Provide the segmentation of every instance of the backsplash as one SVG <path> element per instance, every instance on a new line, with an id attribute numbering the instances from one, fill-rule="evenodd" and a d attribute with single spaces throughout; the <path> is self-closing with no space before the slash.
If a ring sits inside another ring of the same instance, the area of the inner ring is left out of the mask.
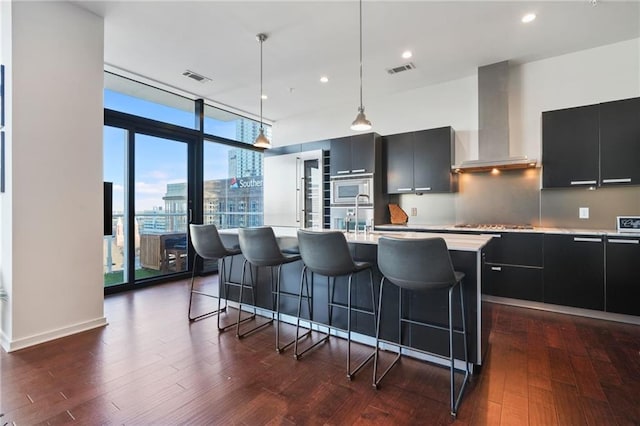
<path id="1" fill-rule="evenodd" d="M 421 196 L 409 194 L 400 196 L 400 206 L 409 214 L 409 224 L 444 225 L 463 223 L 486 223 L 529 224 L 535 226 L 563 228 L 596 229 L 615 229 L 616 215 L 640 215 L 640 186 L 616 187 L 601 188 L 593 191 L 581 188 L 551 189 L 541 190 L 541 169 L 527 169 L 514 171 L 504 171 L 499 174 L 483 173 L 464 173 L 460 176 L 458 193 L 450 194 L 426 194 Z M 589 207 L 589 219 L 578 219 L 578 211 L 580 207 Z M 416 216 L 411 216 L 412 207 L 416 209 Z"/>
<path id="2" fill-rule="evenodd" d="M 589 229 L 616 229 L 616 216 L 640 216 L 640 186 L 619 186 L 590 190 L 582 188 L 552 189 L 546 189 L 542 191 L 541 207 L 542 215 L 541 227 L 559 227 Z M 589 219 L 578 219 L 578 212 L 580 207 L 589 207 Z"/>

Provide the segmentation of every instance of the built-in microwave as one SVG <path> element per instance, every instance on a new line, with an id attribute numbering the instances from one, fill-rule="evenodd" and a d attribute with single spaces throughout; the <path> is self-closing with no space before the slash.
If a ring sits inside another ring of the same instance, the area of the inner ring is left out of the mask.
<path id="1" fill-rule="evenodd" d="M 336 206 L 355 205 L 356 196 L 363 195 L 359 200 L 359 205 L 367 207 L 373 206 L 373 176 L 361 176 L 359 177 L 350 177 L 332 178 L 330 188 L 330 197 L 332 206 Z"/>

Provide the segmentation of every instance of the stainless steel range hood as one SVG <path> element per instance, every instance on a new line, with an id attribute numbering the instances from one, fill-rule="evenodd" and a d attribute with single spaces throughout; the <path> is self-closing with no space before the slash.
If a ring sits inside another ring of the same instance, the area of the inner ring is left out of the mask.
<path id="1" fill-rule="evenodd" d="M 478 97 L 479 131 L 478 135 L 479 153 L 479 159 L 465 162 L 452 166 L 453 172 L 473 172 L 490 171 L 495 169 L 502 170 L 519 169 L 536 167 L 538 161 L 524 157 L 513 157 L 509 155 L 509 67 L 508 60 L 478 68 Z"/>

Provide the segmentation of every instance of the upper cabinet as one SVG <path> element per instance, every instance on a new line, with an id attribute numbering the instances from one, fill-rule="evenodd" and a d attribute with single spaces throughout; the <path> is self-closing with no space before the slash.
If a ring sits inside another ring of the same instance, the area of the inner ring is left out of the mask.
<path id="1" fill-rule="evenodd" d="M 640 98 L 625 100 L 546 112 L 542 116 L 543 188 L 587 186 L 603 186 L 621 184 L 640 184 L 640 143 Z"/>
<path id="2" fill-rule="evenodd" d="M 623 184 L 640 184 L 640 97 L 626 100 L 604 103 L 600 104 L 600 185 Z"/>
<path id="3" fill-rule="evenodd" d="M 386 149 L 387 192 L 391 194 L 437 192 L 457 192 L 457 176 L 451 173 L 451 167 L 454 156 L 454 130 L 450 127 L 443 127 L 434 129 L 384 136 L 384 142 Z"/>
<path id="4" fill-rule="evenodd" d="M 594 186 L 598 184 L 599 174 L 599 163 L 598 105 L 594 105 L 547 112 L 542 113 L 543 163 L 543 188 L 578 186 L 583 185 Z"/>
<path id="5" fill-rule="evenodd" d="M 371 173 L 375 173 L 376 157 L 380 158 L 381 154 L 381 141 L 380 136 L 374 133 L 355 135 L 331 140 L 330 171 L 330 176 L 341 176 L 354 174 Z"/>

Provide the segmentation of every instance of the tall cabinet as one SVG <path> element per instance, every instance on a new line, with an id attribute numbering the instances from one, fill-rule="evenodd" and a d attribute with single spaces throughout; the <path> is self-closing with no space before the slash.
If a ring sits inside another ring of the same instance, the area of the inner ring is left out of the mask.
<path id="1" fill-rule="evenodd" d="M 330 144 L 330 178 L 343 178 L 351 176 L 356 177 L 363 174 L 371 174 L 373 178 L 373 211 L 374 224 L 383 224 L 391 222 L 388 207 L 388 202 L 397 202 L 397 198 L 390 197 L 384 189 L 386 168 L 382 160 L 383 156 L 382 149 L 382 137 L 375 133 L 367 133 L 331 139 Z M 336 214 L 344 217 L 346 210 L 353 210 L 352 205 L 342 207 L 332 207 L 332 215 Z"/>

